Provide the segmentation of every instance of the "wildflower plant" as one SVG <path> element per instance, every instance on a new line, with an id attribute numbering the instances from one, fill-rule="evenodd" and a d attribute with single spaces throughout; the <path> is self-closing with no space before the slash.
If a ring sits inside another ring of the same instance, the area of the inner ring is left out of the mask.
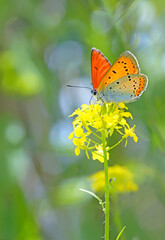
<path id="1" fill-rule="evenodd" d="M 87 192 L 95 197 L 99 202 L 102 206 L 105 213 L 105 240 L 109 240 L 109 204 L 110 184 L 109 179 L 116 177 L 123 178 L 128 189 L 132 187 L 133 191 L 137 191 L 137 186 L 132 180 L 132 176 L 127 169 L 123 169 L 118 167 L 118 172 L 119 174 L 115 174 L 115 169 L 112 167 L 108 169 L 108 161 L 110 156 L 109 151 L 118 145 L 123 141 L 125 141 L 125 146 L 127 145 L 127 141 L 128 137 L 132 137 L 135 142 L 139 141 L 135 133 L 135 126 L 130 127 L 127 121 L 128 117 L 132 119 L 132 116 L 127 107 L 122 103 L 118 105 L 112 102 L 108 103 L 98 104 L 100 103 L 86 105 L 84 104 L 70 115 L 70 117 L 76 117 L 73 121 L 73 132 L 69 135 L 69 139 L 72 139 L 75 146 L 75 154 L 78 156 L 82 150 L 84 150 L 88 159 L 92 157 L 93 160 L 97 160 L 104 164 L 104 172 L 97 173 L 90 178 L 93 182 L 93 189 L 96 191 L 104 188 L 105 192 L 105 203 L 94 193 L 84 190 L 83 191 Z M 110 146 L 108 145 L 107 140 L 112 138 L 115 132 L 120 136 L 119 140 L 114 145 Z M 116 184 L 116 187 L 122 191 L 123 183 L 121 184 Z M 118 240 L 123 229 L 122 229 L 117 238 Z M 128 180 L 125 179 L 129 176 Z M 123 181 L 120 179 L 121 183 Z"/>

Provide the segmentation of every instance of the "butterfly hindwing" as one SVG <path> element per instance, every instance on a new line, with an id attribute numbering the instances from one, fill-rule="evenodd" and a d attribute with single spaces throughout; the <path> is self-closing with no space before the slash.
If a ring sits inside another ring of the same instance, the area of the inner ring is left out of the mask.
<path id="1" fill-rule="evenodd" d="M 92 80 L 93 88 L 96 89 L 97 89 L 101 81 L 110 68 L 111 66 L 111 65 L 107 58 L 98 50 L 94 48 L 92 48 L 91 53 L 91 66 L 92 76 Z"/>
<path id="2" fill-rule="evenodd" d="M 108 102 L 113 101 L 117 103 L 118 102 L 130 102 L 135 100 L 140 97 L 143 92 L 144 92 L 146 88 L 148 83 L 148 79 L 146 75 L 142 74 L 132 74 L 123 77 L 109 84 L 105 89 L 106 90 L 102 90 L 101 93 L 104 99 Z"/>
<path id="3" fill-rule="evenodd" d="M 121 78 L 122 77 L 133 74 L 138 74 L 140 70 L 138 62 L 136 58 L 133 54 L 128 51 L 124 51 L 111 67 L 107 73 L 103 78 L 99 85 L 98 89 L 98 93 L 101 90 L 106 88 L 109 84 L 114 82 L 116 80 Z"/>

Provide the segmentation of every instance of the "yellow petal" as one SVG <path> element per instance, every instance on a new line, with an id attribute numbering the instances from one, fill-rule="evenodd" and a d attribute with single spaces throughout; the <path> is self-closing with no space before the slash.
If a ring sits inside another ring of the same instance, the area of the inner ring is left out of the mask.
<path id="1" fill-rule="evenodd" d="M 76 156 L 78 156 L 80 153 L 80 149 L 81 148 L 77 147 L 76 146 L 75 151 Z"/>
<path id="2" fill-rule="evenodd" d="M 99 155 L 98 151 L 94 151 L 96 152 L 92 152 L 92 156 L 93 160 L 98 160 L 103 163 L 104 161 L 104 157 L 100 155 Z"/>
<path id="3" fill-rule="evenodd" d="M 133 137 L 134 141 L 137 142 L 138 140 L 138 138 L 134 132 Z"/>
<path id="4" fill-rule="evenodd" d="M 80 144 L 80 140 L 78 138 L 74 138 L 73 140 L 73 144 L 76 146 L 79 146 Z"/>
<path id="5" fill-rule="evenodd" d="M 129 118 L 129 116 L 132 120 L 133 119 L 132 114 L 129 112 L 124 112 L 123 111 L 122 116 L 125 117 Z"/>
<path id="6" fill-rule="evenodd" d="M 73 138 L 74 134 L 74 132 L 70 133 L 70 135 L 68 137 L 68 139 L 72 140 L 71 139 Z"/>
<path id="7" fill-rule="evenodd" d="M 74 129 L 75 135 L 77 137 L 81 137 L 85 134 L 84 133 L 83 129 L 79 126 L 75 127 L 75 131 Z"/>
<path id="8" fill-rule="evenodd" d="M 119 106 L 121 106 L 119 107 L 123 109 L 126 108 L 125 104 L 123 103 L 118 103 Z"/>

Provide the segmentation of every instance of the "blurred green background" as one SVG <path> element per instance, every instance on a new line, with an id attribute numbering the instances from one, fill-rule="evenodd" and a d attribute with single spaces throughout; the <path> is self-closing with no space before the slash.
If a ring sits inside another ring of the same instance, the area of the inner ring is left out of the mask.
<path id="1" fill-rule="evenodd" d="M 74 147 L 68 136 L 72 129 L 72 119 L 67 116 L 84 103 L 88 104 L 91 93 L 86 89 L 71 89 L 66 87 L 67 83 L 87 86 L 91 86 L 90 52 L 92 47 L 99 48 L 112 63 L 123 51 L 128 50 L 135 54 L 140 63 L 141 71 L 149 77 L 149 84 L 147 90 L 138 101 L 127 105 L 135 120 L 129 122 L 132 126 L 136 124 L 136 132 L 139 138 L 138 144 L 129 139 L 128 147 L 124 149 L 124 144 L 111 151 L 110 165 L 120 164 L 129 167 L 134 172 L 136 182 L 139 186 L 139 192 L 119 195 L 117 206 L 111 201 L 111 215 L 110 240 L 115 239 L 119 230 L 116 223 L 120 221 L 121 228 L 126 225 L 125 240 L 165 240 L 165 230 L 165 108 L 165 14 L 164 1 L 160 0 L 101 0 L 40 0 L 34 1 L 30 0 L 14 1 L 1 1 L 0 16 L 0 160 L 0 239 L 9 240 L 92 240 L 101 239 L 104 234 L 104 216 L 96 200 L 85 193 L 79 191 L 80 187 L 89 189 L 86 178 L 97 171 L 103 169 L 103 165 L 99 162 L 87 159 L 83 152 L 77 158 L 74 153 Z M 114 218 L 115 211 L 120 212 L 120 220 Z"/>

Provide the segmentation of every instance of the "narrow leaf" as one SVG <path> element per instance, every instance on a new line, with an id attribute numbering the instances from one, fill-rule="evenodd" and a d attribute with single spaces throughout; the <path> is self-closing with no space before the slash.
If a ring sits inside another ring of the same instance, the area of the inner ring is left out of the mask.
<path id="1" fill-rule="evenodd" d="M 125 225 L 118 235 L 116 239 L 116 240 L 120 240 L 119 239 L 126 227 Z"/>

